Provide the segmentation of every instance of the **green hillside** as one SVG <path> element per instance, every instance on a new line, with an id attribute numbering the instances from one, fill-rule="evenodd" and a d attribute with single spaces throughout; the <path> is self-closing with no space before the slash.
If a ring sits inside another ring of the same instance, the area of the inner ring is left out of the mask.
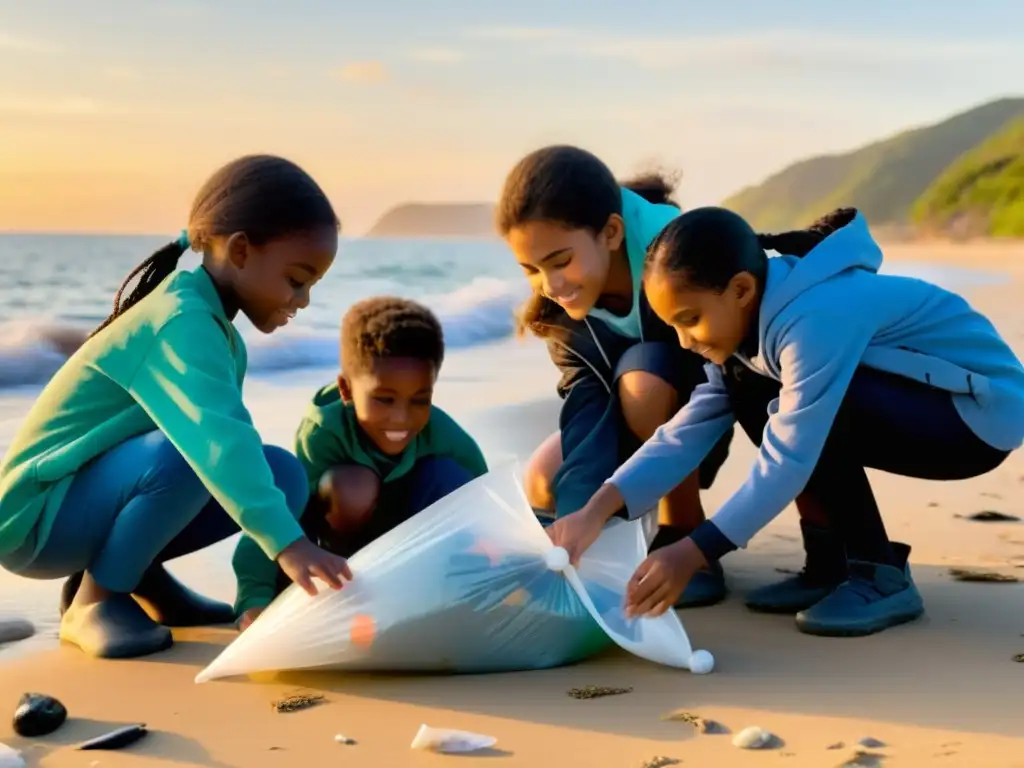
<path id="1" fill-rule="evenodd" d="M 1024 237 L 1024 117 L 1012 121 L 996 134 L 966 153 L 936 179 L 914 205 L 911 212 L 913 221 L 926 230 L 943 233 L 1013 237 Z"/>
<path id="2" fill-rule="evenodd" d="M 804 226 L 829 210 L 843 206 L 858 207 L 873 225 L 901 224 L 910 222 L 911 208 L 931 184 L 954 162 L 1001 130 L 1009 121 L 1024 115 L 1024 98 L 1007 98 L 982 105 L 933 125 L 912 129 L 844 154 L 815 157 L 797 163 L 770 177 L 759 185 L 746 188 L 723 202 L 724 206 L 741 213 L 760 231 L 775 231 Z"/>

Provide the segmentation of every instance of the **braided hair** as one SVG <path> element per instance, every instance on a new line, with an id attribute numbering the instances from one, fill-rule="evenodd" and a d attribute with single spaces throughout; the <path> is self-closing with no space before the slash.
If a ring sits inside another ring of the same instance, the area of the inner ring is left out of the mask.
<path id="1" fill-rule="evenodd" d="M 237 159 L 223 166 L 208 179 L 193 201 L 187 228 L 178 239 L 160 248 L 133 270 L 124 280 L 116 294 L 112 312 L 91 335 L 95 336 L 147 296 L 175 271 L 183 254 L 190 249 L 201 252 L 205 251 L 214 237 L 243 232 L 251 243 L 258 246 L 283 236 L 328 227 L 339 227 L 339 221 L 325 193 L 303 169 L 288 160 L 273 155 L 249 155 Z M 129 293 L 129 286 L 137 279 Z"/>

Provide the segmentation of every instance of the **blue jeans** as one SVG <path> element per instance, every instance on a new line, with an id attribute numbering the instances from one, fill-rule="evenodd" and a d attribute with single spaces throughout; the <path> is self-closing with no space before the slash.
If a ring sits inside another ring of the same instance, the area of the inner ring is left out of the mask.
<path id="1" fill-rule="evenodd" d="M 37 557 L 18 574 L 32 579 L 56 579 L 86 570 L 100 586 L 114 592 L 131 593 L 151 565 L 199 551 L 240 531 L 237 524 L 216 501 L 179 452 L 161 431 L 157 430 L 129 439 L 89 463 L 77 473 L 54 521 L 49 537 Z M 281 448 L 270 446 L 263 449 L 278 487 L 285 495 L 290 509 L 297 518 L 303 511 L 309 494 L 306 474 L 296 457 Z"/>
<path id="2" fill-rule="evenodd" d="M 373 513 L 364 526 L 353 534 L 342 537 L 333 536 L 323 526 L 319 517 L 323 510 L 317 505 L 310 505 L 309 513 L 303 522 L 308 535 L 315 540 L 319 538 L 328 549 L 343 557 L 350 557 L 365 546 L 472 480 L 472 474 L 453 459 L 429 456 L 419 460 L 409 472 L 396 480 L 383 483 Z"/>

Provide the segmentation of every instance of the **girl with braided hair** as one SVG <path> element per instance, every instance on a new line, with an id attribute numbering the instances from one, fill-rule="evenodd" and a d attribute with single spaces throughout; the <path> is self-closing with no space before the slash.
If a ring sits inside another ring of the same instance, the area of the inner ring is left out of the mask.
<path id="1" fill-rule="evenodd" d="M 23 422 L 0 465 L 0 566 L 34 580 L 64 578 L 60 638 L 97 657 L 132 657 L 160 651 L 173 643 L 169 627 L 231 622 L 233 607 L 198 596 L 173 579 L 162 563 L 221 541 L 241 529 L 293 580 L 314 594 L 313 575 L 340 589 L 342 576 L 351 577 L 345 560 L 320 549 L 305 537 L 298 521 L 309 495 L 305 474 L 296 457 L 281 448 L 264 446 L 241 399 L 247 350 L 232 321 L 242 312 L 263 334 L 275 331 L 309 303 L 310 290 L 332 265 L 338 245 L 339 222 L 328 199 L 314 180 L 292 162 L 273 156 L 245 156 L 222 167 L 202 187 L 193 203 L 187 229 L 135 269 L 118 292 L 112 313 L 48 383 Z M 193 271 L 177 271 L 179 258 L 190 248 L 203 254 L 201 266 Z"/>

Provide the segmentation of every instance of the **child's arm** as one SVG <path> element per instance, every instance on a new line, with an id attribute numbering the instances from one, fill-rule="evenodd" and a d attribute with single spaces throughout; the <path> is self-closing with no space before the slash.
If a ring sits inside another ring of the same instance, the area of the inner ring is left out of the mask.
<path id="1" fill-rule="evenodd" d="M 607 482 L 615 487 L 623 498 L 629 518 L 634 519 L 655 507 L 660 499 L 690 475 L 700 464 L 721 437 L 736 421 L 719 367 L 708 363 L 705 367 L 708 381 L 695 387 L 687 404 L 662 426 L 625 462 L 612 475 Z"/>
<path id="2" fill-rule="evenodd" d="M 778 342 L 782 384 L 776 412 L 770 416 L 754 466 L 743 485 L 724 503 L 713 517 L 699 527 L 714 526 L 737 547 L 741 547 L 783 510 L 800 492 L 810 479 L 852 378 L 871 339 L 871 332 L 857 323 L 856 312 L 830 318 L 826 312 L 797 318 L 785 331 Z"/>
<path id="3" fill-rule="evenodd" d="M 276 597 L 278 573 L 278 565 L 268 558 L 251 538 L 243 535 L 238 544 L 232 561 L 237 583 L 237 593 L 235 607 L 236 616 L 241 616 L 250 609 L 263 609 Z M 310 500 L 305 514 L 323 514 L 322 505 L 318 495 L 321 478 L 329 467 L 346 461 L 339 440 L 330 431 L 311 420 L 304 418 L 296 433 L 295 454 L 306 471 L 310 489 Z"/>
<path id="4" fill-rule="evenodd" d="M 126 388 L 181 454 L 219 504 L 270 559 L 275 558 L 286 547 L 303 537 L 303 530 L 288 507 L 284 494 L 276 487 L 272 473 L 264 455 L 262 441 L 241 398 L 232 351 L 226 334 L 206 313 L 190 312 L 171 319 L 161 330 Z"/>
<path id="5" fill-rule="evenodd" d="M 269 559 L 252 538 L 243 534 L 237 545 L 232 560 L 232 565 L 236 579 L 235 615 L 240 618 L 250 609 L 264 609 L 275 599 L 279 567 L 275 561 Z"/>
<path id="6" fill-rule="evenodd" d="M 548 354 L 562 373 L 557 390 L 563 401 L 559 415 L 559 428 L 564 470 L 556 474 L 553 491 L 556 515 L 560 517 L 578 510 L 597 492 L 619 463 L 617 451 L 593 450 L 596 441 L 609 438 L 613 430 L 618 435 L 618 416 L 612 412 L 615 407 L 608 386 L 580 355 L 591 361 L 601 361 L 601 354 L 589 334 L 567 326 L 566 332 L 570 334 L 563 344 L 562 337 L 547 339 Z"/>

